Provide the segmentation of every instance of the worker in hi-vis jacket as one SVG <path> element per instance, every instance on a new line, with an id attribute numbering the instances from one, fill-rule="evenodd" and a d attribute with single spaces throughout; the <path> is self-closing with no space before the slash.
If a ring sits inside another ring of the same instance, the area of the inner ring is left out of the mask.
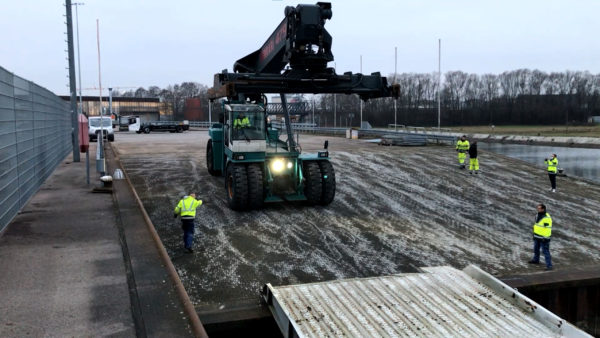
<path id="1" fill-rule="evenodd" d="M 552 192 L 556 192 L 556 182 L 557 170 L 558 162 L 557 155 L 552 153 L 552 157 L 550 159 L 546 158 L 545 163 L 547 166 L 548 175 L 551 183 L 551 190 Z"/>
<path id="2" fill-rule="evenodd" d="M 465 135 L 464 135 L 457 141 L 456 146 L 456 150 L 458 153 L 458 160 L 460 167 L 460 169 L 465 169 L 465 164 L 466 154 L 469 149 L 469 141 L 467 140 Z"/>
<path id="3" fill-rule="evenodd" d="M 196 208 L 202 205 L 202 200 L 196 200 L 196 193 L 191 193 L 185 196 L 179 201 L 174 210 L 174 215 L 175 219 L 179 214 L 181 216 L 182 228 L 184 233 L 183 238 L 185 250 L 189 253 L 193 253 L 193 240 L 195 224 Z"/>

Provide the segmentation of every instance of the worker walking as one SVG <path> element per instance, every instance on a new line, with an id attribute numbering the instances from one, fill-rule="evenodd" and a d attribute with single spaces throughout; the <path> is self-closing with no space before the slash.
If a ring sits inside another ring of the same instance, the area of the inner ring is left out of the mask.
<path id="1" fill-rule="evenodd" d="M 546 270 L 551 270 L 553 269 L 550 252 L 549 250 L 552 226 L 552 218 L 546 211 L 546 206 L 543 204 L 537 204 L 537 213 L 535 222 L 533 226 L 534 254 L 534 258 L 528 262 L 531 264 L 539 264 L 540 254 L 540 246 L 544 255 L 546 266 Z"/>
<path id="2" fill-rule="evenodd" d="M 461 169 L 465 169 L 465 164 L 466 154 L 469 149 L 469 141 L 467 140 L 465 135 L 464 135 L 457 141 L 456 146 L 456 151 L 458 152 L 458 156 L 459 168 Z"/>
<path id="3" fill-rule="evenodd" d="M 477 141 L 473 141 L 473 142 L 469 147 L 468 154 L 469 152 L 469 166 L 470 174 L 474 174 L 472 173 L 478 174 L 479 166 L 479 162 L 477 156 L 478 156 L 477 145 Z"/>
<path id="4" fill-rule="evenodd" d="M 557 155 L 553 153 L 550 159 L 546 158 L 545 163 L 547 166 L 548 175 L 551 183 L 551 190 L 552 192 L 556 192 L 556 182 L 557 170 L 558 162 Z"/>
<path id="5" fill-rule="evenodd" d="M 183 238 L 185 250 L 189 253 L 193 253 L 193 240 L 195 224 L 196 208 L 202 204 L 202 200 L 196 200 L 196 193 L 192 193 L 188 196 L 184 196 L 178 203 L 174 210 L 174 215 L 175 219 L 179 214 L 181 218 L 183 234 Z"/>

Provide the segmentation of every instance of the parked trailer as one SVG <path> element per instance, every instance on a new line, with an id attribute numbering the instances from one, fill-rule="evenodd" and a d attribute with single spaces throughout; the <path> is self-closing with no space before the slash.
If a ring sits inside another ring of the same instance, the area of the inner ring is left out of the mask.
<path id="1" fill-rule="evenodd" d="M 136 131 L 138 134 L 143 132 L 147 134 L 153 131 L 164 131 L 175 132 L 180 133 L 186 130 L 189 130 L 189 123 L 188 119 L 183 121 L 155 121 L 143 122 L 140 127 L 140 129 Z"/>

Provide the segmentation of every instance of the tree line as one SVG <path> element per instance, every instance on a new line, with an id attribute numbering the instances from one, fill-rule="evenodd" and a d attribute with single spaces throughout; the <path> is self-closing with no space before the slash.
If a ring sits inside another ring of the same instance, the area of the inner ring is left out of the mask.
<path id="1" fill-rule="evenodd" d="M 438 80 L 438 73 L 412 73 L 392 74 L 388 75 L 388 83 L 397 83 L 401 89 L 398 99 L 389 98 L 373 99 L 363 103 L 363 119 L 375 126 L 384 126 L 393 123 L 418 126 L 437 126 L 438 112 L 438 88 L 441 81 L 441 89 L 439 93 L 441 124 L 445 126 L 459 125 L 512 124 L 585 124 L 590 116 L 600 115 L 600 74 L 592 74 L 586 71 L 544 72 L 537 70 L 519 69 L 498 74 L 471 74 L 460 71 L 448 71 Z M 333 126 L 334 112 L 337 126 L 358 126 L 360 122 L 360 100 L 357 95 L 325 94 L 314 96 L 315 118 L 321 126 Z M 208 86 L 195 82 L 185 82 L 162 88 L 155 86 L 115 94 L 115 96 L 132 97 L 147 97 L 158 98 L 172 106 L 174 116 L 182 117 L 186 98 L 200 98 L 204 112 L 208 110 Z"/>
<path id="2" fill-rule="evenodd" d="M 441 81 L 441 89 L 439 93 L 441 125 L 448 126 L 458 125 L 513 124 L 580 124 L 587 123 L 589 117 L 600 115 L 600 74 L 595 75 L 586 71 L 544 72 L 537 70 L 520 69 L 496 74 L 471 74 L 460 71 L 451 71 L 444 74 L 438 83 L 438 73 L 412 73 L 392 74 L 388 75 L 388 83 L 396 83 L 401 87 L 398 99 L 387 98 L 370 100 L 363 104 L 363 120 L 368 121 L 373 125 L 384 126 L 393 123 L 418 126 L 437 126 L 438 116 L 438 88 Z M 360 105 L 357 95 L 334 95 L 323 95 L 317 104 L 321 121 L 333 126 L 333 111 L 336 111 L 336 126 L 358 126 Z"/>

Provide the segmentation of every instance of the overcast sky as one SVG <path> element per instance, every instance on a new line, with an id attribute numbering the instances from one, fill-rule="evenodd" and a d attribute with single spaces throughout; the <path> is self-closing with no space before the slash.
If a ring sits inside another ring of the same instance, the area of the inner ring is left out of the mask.
<path id="1" fill-rule="evenodd" d="M 360 55 L 364 74 L 379 71 L 386 76 L 394 71 L 394 47 L 398 47 L 398 72 L 435 72 L 438 66 L 438 38 L 442 38 L 442 72 L 457 70 L 473 73 L 495 73 L 522 68 L 538 69 L 544 71 L 585 70 L 600 74 L 600 18 L 600 0 L 504 0 L 500 1 L 432 0 L 341 0 L 332 2 L 333 16 L 325 25 L 333 39 L 333 52 L 338 72 L 360 72 Z M 80 44 L 83 88 L 98 87 L 96 18 L 100 27 L 102 86 L 118 88 L 160 86 L 190 81 L 212 85 L 213 74 L 227 68 L 231 71 L 234 61 L 259 48 L 283 18 L 284 6 L 297 5 L 298 1 L 280 0 L 80 0 L 86 3 L 79 7 Z M 3 0 L 0 12 L 0 66 L 59 94 L 68 94 L 64 0 L 43 0 L 13 1 Z M 96 95 L 98 91 L 86 90 L 83 95 Z"/>

